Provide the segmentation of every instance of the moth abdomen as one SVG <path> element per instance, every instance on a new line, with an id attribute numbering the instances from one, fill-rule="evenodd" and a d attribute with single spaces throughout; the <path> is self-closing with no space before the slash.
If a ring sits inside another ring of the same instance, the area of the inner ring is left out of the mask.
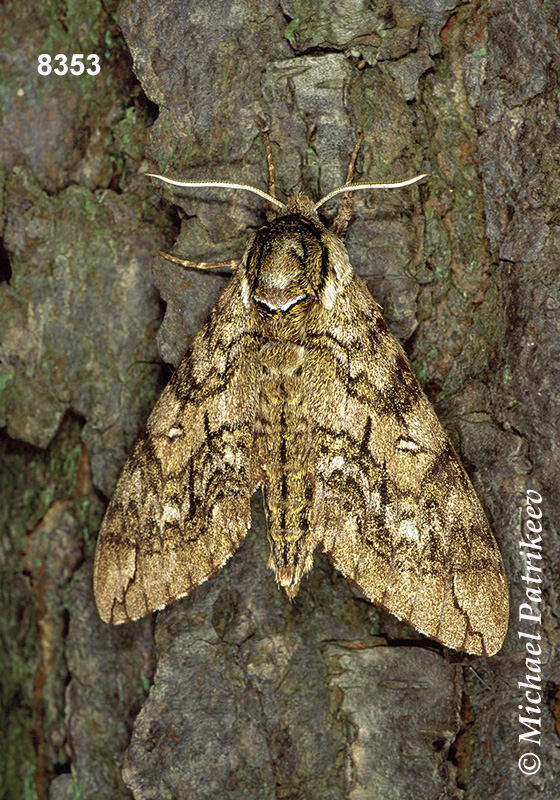
<path id="1" fill-rule="evenodd" d="M 260 395 L 257 446 L 264 475 L 264 497 L 268 523 L 268 534 L 271 550 L 269 564 L 274 570 L 278 582 L 292 598 L 297 593 L 302 575 L 312 564 L 313 539 L 310 535 L 311 491 L 311 440 L 304 379 L 306 353 L 305 346 L 288 341 L 270 341 L 261 348 L 260 359 L 263 370 Z"/>

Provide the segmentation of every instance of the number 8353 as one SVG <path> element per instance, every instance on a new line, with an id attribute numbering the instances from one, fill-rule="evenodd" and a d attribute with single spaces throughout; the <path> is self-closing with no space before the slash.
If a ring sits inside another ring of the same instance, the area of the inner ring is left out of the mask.
<path id="1" fill-rule="evenodd" d="M 63 54 L 58 54 L 53 58 L 48 54 L 42 54 L 38 56 L 38 74 L 46 76 L 53 72 L 58 75 L 64 75 L 70 73 L 77 76 L 86 73 L 93 76 L 99 74 L 100 70 L 100 57 L 96 54 L 87 55 L 85 58 L 83 54 L 72 54 L 69 65 L 67 56 Z M 51 62 L 56 62 L 55 67 Z M 90 62 L 87 66 L 85 62 Z"/>

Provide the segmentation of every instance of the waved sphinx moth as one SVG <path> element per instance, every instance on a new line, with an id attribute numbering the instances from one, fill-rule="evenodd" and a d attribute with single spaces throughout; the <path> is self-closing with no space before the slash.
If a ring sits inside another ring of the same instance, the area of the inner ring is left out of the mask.
<path id="1" fill-rule="evenodd" d="M 305 195 L 295 195 L 284 204 L 276 199 L 270 147 L 266 136 L 271 193 L 237 184 L 166 181 L 184 186 L 226 186 L 256 192 L 281 209 L 280 215 L 253 235 L 227 286 L 156 405 L 123 470 L 100 530 L 95 560 L 94 592 L 101 617 L 112 624 L 137 619 L 186 595 L 218 571 L 239 546 L 250 525 L 250 498 L 258 486 L 263 487 L 271 551 L 269 562 L 279 583 L 293 599 L 318 547 L 342 573 L 371 600 L 433 639 L 458 650 L 490 656 L 501 647 L 508 624 L 508 594 L 500 552 L 471 484 L 403 352 L 386 325 L 363 280 L 354 273 L 341 239 L 321 224 L 316 209 L 337 193 L 378 187 L 372 184 L 345 185 L 314 205 Z M 333 228 L 342 236 L 352 211 L 347 192 Z M 352 180 L 357 147 L 352 159 L 347 184 Z"/>

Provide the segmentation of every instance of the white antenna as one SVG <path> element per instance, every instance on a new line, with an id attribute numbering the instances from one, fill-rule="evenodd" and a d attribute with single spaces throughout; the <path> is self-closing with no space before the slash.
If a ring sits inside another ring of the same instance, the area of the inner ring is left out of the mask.
<path id="1" fill-rule="evenodd" d="M 183 181 L 171 179 L 158 174 L 146 173 L 146 177 L 153 177 L 169 184 L 181 187 L 204 188 L 225 188 L 248 191 L 258 195 L 279 208 L 286 210 L 287 206 L 271 195 L 257 188 L 250 185 L 231 182 L 213 181 Z M 339 194 L 361 190 L 382 189 L 395 189 L 412 185 L 429 176 L 429 172 L 404 181 L 391 183 L 379 183 L 347 184 L 332 191 L 314 205 L 314 211 Z"/>
<path id="2" fill-rule="evenodd" d="M 338 188 L 329 193 L 314 205 L 314 209 L 316 210 L 331 199 L 339 194 L 352 191 L 372 189 L 387 189 L 399 188 L 414 184 L 424 178 L 430 175 L 426 173 L 405 181 L 393 183 L 379 183 L 357 184 L 348 184 Z"/>
<path id="3" fill-rule="evenodd" d="M 253 186 L 231 182 L 211 181 L 195 182 L 197 181 L 182 181 L 174 180 L 157 174 L 145 173 L 149 177 L 153 177 L 163 181 L 169 184 L 181 187 L 206 188 L 228 188 L 248 191 L 257 194 L 269 202 L 285 210 L 286 205 L 269 194 Z"/>

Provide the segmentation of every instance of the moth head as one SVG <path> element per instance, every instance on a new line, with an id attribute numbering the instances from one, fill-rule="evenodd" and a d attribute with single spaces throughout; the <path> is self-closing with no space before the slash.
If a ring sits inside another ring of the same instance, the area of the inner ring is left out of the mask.
<path id="1" fill-rule="evenodd" d="M 339 239 L 322 225 L 312 202 L 305 195 L 296 195 L 287 202 L 285 213 L 257 231 L 250 242 L 240 266 L 244 298 L 247 305 L 252 303 L 261 317 L 266 321 L 293 321 L 305 316 L 311 305 L 318 303 L 331 308 L 337 295 L 350 279 L 351 269 L 345 247 Z"/>

